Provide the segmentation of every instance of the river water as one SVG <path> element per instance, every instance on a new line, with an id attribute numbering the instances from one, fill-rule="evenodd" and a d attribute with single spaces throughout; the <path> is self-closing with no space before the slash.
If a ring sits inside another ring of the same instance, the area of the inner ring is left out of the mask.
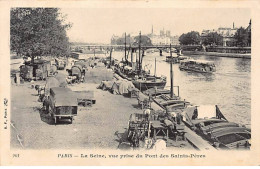
<path id="1" fill-rule="evenodd" d="M 212 74 L 205 74 L 192 72 L 180 71 L 178 64 L 173 64 L 174 80 L 174 86 L 179 86 L 181 99 L 188 101 L 194 105 L 218 105 L 225 117 L 230 121 L 247 125 L 251 125 L 251 59 L 231 58 L 199 55 L 189 56 L 190 58 L 202 60 L 211 61 L 216 65 L 216 72 Z M 163 53 L 164 56 L 159 56 L 158 52 L 154 53 L 147 53 L 143 60 L 143 67 L 145 66 L 150 69 L 152 75 L 154 73 L 155 57 L 156 59 L 156 75 L 159 76 L 163 75 L 168 77 L 166 86 L 170 86 L 170 64 L 165 61 L 165 57 L 170 54 L 166 53 Z M 124 52 L 113 52 L 112 57 L 121 60 L 124 56 Z M 177 90 L 174 91 L 177 95 Z"/>

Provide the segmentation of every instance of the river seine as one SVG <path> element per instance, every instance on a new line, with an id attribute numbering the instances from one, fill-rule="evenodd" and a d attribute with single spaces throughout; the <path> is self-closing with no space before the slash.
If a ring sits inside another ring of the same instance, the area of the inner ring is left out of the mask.
<path id="1" fill-rule="evenodd" d="M 195 105 L 218 105 L 225 117 L 230 121 L 239 123 L 250 126 L 251 122 L 251 59 L 232 58 L 209 56 L 199 56 L 195 55 L 193 56 L 188 56 L 194 59 L 204 60 L 213 62 L 216 66 L 216 72 L 212 74 L 205 74 L 192 72 L 180 71 L 179 68 L 179 64 L 173 64 L 174 78 L 174 86 L 180 86 L 180 95 L 182 99 L 185 99 Z M 150 69 L 152 75 L 154 73 L 155 57 L 156 59 L 156 75 L 159 76 L 163 75 L 168 77 L 166 86 L 170 86 L 170 64 L 165 61 L 165 57 L 170 53 L 164 53 L 164 56 L 159 56 L 158 52 L 153 53 L 147 53 L 143 60 L 143 68 Z M 120 61 L 124 56 L 124 52 L 113 52 L 112 56 Z M 177 90 L 174 91 L 177 95 Z"/>

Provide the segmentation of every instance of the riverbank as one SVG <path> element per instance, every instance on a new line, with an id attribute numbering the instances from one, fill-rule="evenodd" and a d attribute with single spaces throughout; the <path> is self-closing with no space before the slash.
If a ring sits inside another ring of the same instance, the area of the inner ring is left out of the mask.
<path id="1" fill-rule="evenodd" d="M 31 82 L 25 82 L 19 85 L 12 84 L 11 99 L 12 104 L 11 109 L 12 113 L 11 118 L 11 147 L 15 149 L 23 148 L 28 149 L 64 149 L 68 148 L 79 149 L 101 149 L 116 149 L 124 139 L 126 135 L 128 121 L 131 114 L 138 113 L 143 113 L 143 111 L 138 103 L 137 99 L 127 97 L 120 95 L 112 94 L 111 92 L 98 89 L 99 84 L 92 81 L 78 84 L 68 85 L 69 88 L 74 91 L 93 91 L 96 103 L 89 107 L 78 107 L 78 113 L 71 125 L 67 120 L 60 121 L 58 125 L 54 125 L 52 118 L 47 114 L 41 111 L 42 103 L 38 101 L 37 91 L 33 88 L 31 88 Z M 196 134 L 185 127 L 187 138 L 189 143 L 184 147 L 168 147 L 171 149 L 194 149 L 194 147 L 201 150 L 215 149 Z M 46 81 L 35 81 L 33 85 L 44 85 Z M 155 110 L 161 109 L 154 102 L 151 107 Z M 64 76 L 66 75 L 66 71 L 60 70 L 58 74 Z M 103 67 L 98 67 L 93 69 L 101 70 Z"/>
<path id="2" fill-rule="evenodd" d="M 231 53 L 225 53 L 213 52 L 209 52 L 193 51 L 183 51 L 181 52 L 185 55 L 205 55 L 209 56 L 222 57 L 237 58 L 240 58 L 251 59 L 251 54 L 247 54 Z"/>
<path id="3" fill-rule="evenodd" d="M 30 88 L 31 83 L 26 82 L 18 86 L 14 85 L 11 86 L 11 105 L 11 122 L 13 127 L 11 129 L 11 148 L 18 149 L 16 148 L 35 149 L 94 149 L 98 148 L 109 149 L 116 149 L 121 141 L 115 133 L 124 133 L 127 126 L 130 114 L 144 112 L 137 105 L 137 100 L 122 96 L 123 95 L 115 95 L 109 92 L 97 89 L 98 83 L 84 83 L 67 86 L 73 90 L 82 91 L 84 90 L 93 91 L 96 104 L 94 104 L 90 107 L 78 107 L 78 114 L 74 119 L 72 124 L 67 123 L 65 120 L 57 125 L 52 124 L 48 115 L 41 112 L 42 103 L 38 101 L 37 90 Z M 46 81 L 36 81 L 35 84 L 44 85 Z M 59 74 L 65 74 L 65 71 L 59 71 Z"/>

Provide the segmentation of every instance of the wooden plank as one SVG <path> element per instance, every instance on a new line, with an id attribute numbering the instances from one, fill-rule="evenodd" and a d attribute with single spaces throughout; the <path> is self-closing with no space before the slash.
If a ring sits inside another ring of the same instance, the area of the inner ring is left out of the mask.
<path id="1" fill-rule="evenodd" d="M 211 151 L 217 151 L 217 149 L 216 149 L 212 146 L 205 140 L 203 139 L 199 136 L 193 131 L 186 126 L 185 125 L 185 129 L 184 129 L 186 133 L 185 136 L 190 143 L 199 150 L 204 151 L 204 150 Z"/>

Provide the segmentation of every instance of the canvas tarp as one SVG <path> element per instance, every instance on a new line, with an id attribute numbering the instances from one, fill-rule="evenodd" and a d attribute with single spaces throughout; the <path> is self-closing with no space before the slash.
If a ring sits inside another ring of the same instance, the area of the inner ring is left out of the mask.
<path id="1" fill-rule="evenodd" d="M 132 82 L 125 80 L 122 80 L 114 82 L 112 86 L 112 90 L 113 94 L 118 94 L 122 95 L 123 94 L 127 94 L 129 91 L 129 89 L 135 88 Z"/>
<path id="2" fill-rule="evenodd" d="M 87 70 L 85 74 L 85 82 L 88 83 L 101 83 L 103 81 L 112 81 L 113 77 L 113 72 L 111 70 L 104 68 L 95 68 L 91 69 L 91 68 Z"/>
<path id="3" fill-rule="evenodd" d="M 59 81 L 59 84 L 60 82 L 59 87 L 67 87 L 66 75 L 62 74 L 58 74 L 54 77 Z"/>
<path id="4" fill-rule="evenodd" d="M 73 92 L 68 88 L 56 87 L 54 87 L 49 90 L 51 90 L 53 94 L 52 97 L 53 97 L 55 102 L 55 106 L 76 106 L 78 105 L 77 100 L 77 98 L 74 92 Z"/>
<path id="5" fill-rule="evenodd" d="M 72 73 L 72 77 L 73 76 L 81 77 L 81 73 L 83 69 L 81 65 L 74 65 L 74 67 L 73 65 L 71 69 Z"/>
<path id="6" fill-rule="evenodd" d="M 66 79 L 61 75 L 57 75 L 56 77 L 51 77 L 46 80 L 45 89 L 45 95 L 49 95 L 50 91 L 50 88 L 57 87 L 66 87 L 67 85 Z"/>
<path id="7" fill-rule="evenodd" d="M 114 83 L 114 81 L 102 81 L 99 86 L 98 88 L 104 90 L 111 90 Z"/>

